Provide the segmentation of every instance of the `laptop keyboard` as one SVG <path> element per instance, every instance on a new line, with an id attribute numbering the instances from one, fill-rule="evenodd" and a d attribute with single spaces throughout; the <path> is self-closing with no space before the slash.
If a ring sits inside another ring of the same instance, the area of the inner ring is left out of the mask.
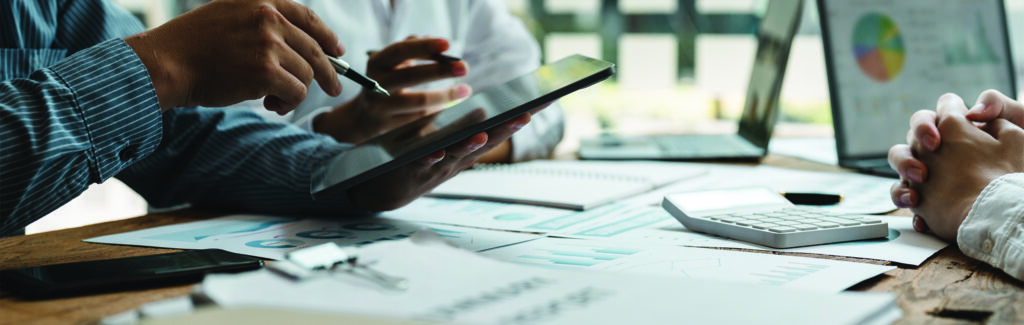
<path id="1" fill-rule="evenodd" d="M 755 154 L 759 153 L 759 149 L 740 137 L 735 135 L 713 136 L 659 136 L 656 141 L 658 146 L 666 153 L 672 155 L 705 156 L 724 155 L 749 152 Z"/>

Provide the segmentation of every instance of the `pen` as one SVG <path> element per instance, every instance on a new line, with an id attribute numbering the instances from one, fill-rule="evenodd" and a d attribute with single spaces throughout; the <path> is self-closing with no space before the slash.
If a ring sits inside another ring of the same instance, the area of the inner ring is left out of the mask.
<path id="1" fill-rule="evenodd" d="M 350 65 L 342 59 L 328 55 L 327 57 L 338 74 L 340 74 L 361 85 L 366 88 L 373 90 L 373 91 L 386 96 L 390 96 L 390 94 L 375 81 L 361 74 L 350 68 Z"/>
<path id="2" fill-rule="evenodd" d="M 440 53 L 431 54 L 430 59 L 437 62 L 446 63 L 452 63 L 462 61 L 462 59 L 457 57 L 447 55 Z M 378 52 L 374 50 L 369 50 L 366 52 L 367 56 L 371 56 Z"/>
<path id="3" fill-rule="evenodd" d="M 802 205 L 830 205 L 839 203 L 842 199 L 842 195 L 837 194 L 817 193 L 793 192 L 781 192 L 780 194 L 792 203 Z"/>

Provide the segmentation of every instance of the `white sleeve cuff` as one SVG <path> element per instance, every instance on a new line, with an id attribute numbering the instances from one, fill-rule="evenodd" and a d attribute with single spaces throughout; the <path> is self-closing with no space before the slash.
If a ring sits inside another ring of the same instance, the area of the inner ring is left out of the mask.
<path id="1" fill-rule="evenodd" d="M 980 193 L 968 215 L 959 228 L 957 238 L 958 247 L 968 256 L 981 260 L 1001 269 L 1015 278 L 1024 280 L 1024 173 L 1015 173 L 1002 176 L 993 181 Z"/>

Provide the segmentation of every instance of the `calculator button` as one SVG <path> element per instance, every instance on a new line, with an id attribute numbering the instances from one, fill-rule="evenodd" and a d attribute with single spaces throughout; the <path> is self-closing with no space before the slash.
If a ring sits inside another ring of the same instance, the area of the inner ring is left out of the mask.
<path id="1" fill-rule="evenodd" d="M 843 226 L 852 226 L 860 224 L 860 222 L 843 219 L 836 219 L 838 220 L 833 220 L 833 222 L 837 223 Z"/>
<path id="2" fill-rule="evenodd" d="M 741 220 L 743 221 L 738 220 L 733 222 L 735 223 L 735 224 L 743 226 L 749 226 L 754 223 L 756 223 L 749 220 Z"/>
<path id="3" fill-rule="evenodd" d="M 763 229 L 761 230 L 772 228 L 770 227 L 775 227 L 778 225 L 767 223 L 761 223 L 757 224 L 753 224 L 750 226 L 756 229 Z"/>
<path id="4" fill-rule="evenodd" d="M 785 233 L 792 232 L 796 231 L 796 228 L 791 227 L 787 226 L 779 226 L 775 227 L 769 228 L 770 231 L 780 233 Z"/>
<path id="5" fill-rule="evenodd" d="M 764 218 L 759 220 L 762 222 L 767 223 L 773 223 L 783 221 L 783 219 L 777 218 Z"/>
<path id="6" fill-rule="evenodd" d="M 861 219 L 860 222 L 867 224 L 872 224 L 881 223 L 881 220 L 875 219 Z"/>
<path id="7" fill-rule="evenodd" d="M 819 222 L 814 224 L 817 226 L 823 228 L 835 228 L 839 226 L 838 224 L 830 222 Z"/>
<path id="8" fill-rule="evenodd" d="M 794 225 L 793 227 L 799 230 L 804 231 L 813 230 L 819 228 L 817 227 L 812 225 L 804 224 L 797 224 L 799 225 Z"/>

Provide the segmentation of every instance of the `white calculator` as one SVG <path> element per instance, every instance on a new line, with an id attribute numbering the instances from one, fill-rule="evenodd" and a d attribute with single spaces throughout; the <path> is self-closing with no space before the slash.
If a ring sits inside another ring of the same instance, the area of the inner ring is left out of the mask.
<path id="1" fill-rule="evenodd" d="M 665 195 L 662 205 L 665 209 L 687 228 L 691 230 L 754 243 L 775 248 L 786 248 L 884 237 L 888 236 L 888 225 L 881 220 L 861 215 L 846 215 L 830 212 L 820 208 L 796 206 L 778 193 L 765 188 L 740 188 L 736 189 L 711 190 Z"/>

